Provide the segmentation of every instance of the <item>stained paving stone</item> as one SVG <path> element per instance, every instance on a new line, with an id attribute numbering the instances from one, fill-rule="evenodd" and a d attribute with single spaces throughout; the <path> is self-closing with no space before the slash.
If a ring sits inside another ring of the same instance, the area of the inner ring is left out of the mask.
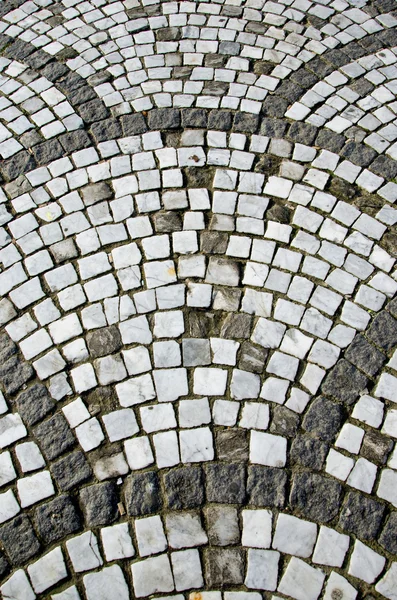
<path id="1" fill-rule="evenodd" d="M 221 336 L 228 339 L 245 339 L 249 337 L 251 332 L 251 327 L 252 317 L 248 315 L 244 314 L 229 314 L 224 320 L 222 324 L 221 331 Z"/>
<path id="2" fill-rule="evenodd" d="M 59 487 L 63 491 L 68 491 L 88 480 L 92 473 L 91 468 L 84 455 L 81 451 L 74 451 L 55 462 L 52 463 L 51 467 L 51 471 Z"/>
<path id="3" fill-rule="evenodd" d="M 45 142 L 35 145 L 33 150 L 33 154 L 36 160 L 38 165 L 46 166 L 50 162 L 56 160 L 60 158 L 64 155 L 64 149 L 57 139 L 53 140 L 49 140 Z"/>
<path id="4" fill-rule="evenodd" d="M 122 342 L 119 329 L 115 326 L 110 326 L 110 327 L 98 329 L 91 332 L 87 336 L 87 343 L 89 351 L 93 358 L 104 356 L 111 354 L 121 348 Z"/>
<path id="5" fill-rule="evenodd" d="M 299 514 L 315 522 L 329 522 L 338 514 L 341 502 L 342 492 L 342 486 L 337 482 L 331 479 L 318 474 L 305 472 L 297 474 L 293 477 L 290 499 L 291 507 L 297 510 Z"/>
<path id="6" fill-rule="evenodd" d="M 343 359 L 341 359 L 327 376 L 322 386 L 323 393 L 334 397 L 338 400 L 348 405 L 352 404 L 367 385 L 368 379 L 361 373 L 350 363 Z"/>
<path id="7" fill-rule="evenodd" d="M 246 431 L 239 429 L 228 429 L 230 430 L 218 431 L 216 434 L 215 444 L 218 458 L 225 461 L 234 462 L 246 461 L 248 459 L 249 451 L 249 443 L 248 434 Z"/>
<path id="8" fill-rule="evenodd" d="M 71 449 L 75 445 L 76 440 L 66 420 L 63 415 L 58 413 L 43 422 L 34 429 L 34 433 L 39 442 L 42 449 L 46 457 L 50 460 L 57 458 L 66 451 Z"/>
<path id="9" fill-rule="evenodd" d="M 341 155 L 360 167 L 365 167 L 369 165 L 375 158 L 377 154 L 375 151 L 367 146 L 352 141 L 347 143 L 345 147 L 342 150 Z"/>
<path id="10" fill-rule="evenodd" d="M 367 459 L 372 462 L 379 465 L 384 465 L 393 447 L 393 442 L 387 437 L 376 431 L 367 431 L 364 436 L 362 445 L 360 450 L 360 454 Z"/>
<path id="11" fill-rule="evenodd" d="M 208 254 L 223 254 L 226 252 L 228 241 L 228 237 L 226 233 L 216 232 L 209 232 L 207 231 L 200 234 L 200 248 L 203 253 Z"/>
<path id="12" fill-rule="evenodd" d="M 125 497 L 127 514 L 131 516 L 138 516 L 152 514 L 157 512 L 161 509 L 162 504 L 159 479 L 157 473 L 150 471 L 149 472 L 133 474 L 128 477 L 125 493 Z"/>
<path id="13" fill-rule="evenodd" d="M 266 467 L 258 465 L 253 465 L 248 467 L 247 472 L 247 491 L 249 504 L 260 507 L 278 508 L 282 509 L 286 501 L 286 492 L 288 476 L 286 472 L 280 469 Z"/>
<path id="14" fill-rule="evenodd" d="M 182 221 L 180 215 L 176 213 L 170 211 L 166 211 L 166 212 L 155 215 L 154 225 L 157 233 L 170 233 L 182 230 Z"/>
<path id="15" fill-rule="evenodd" d="M 273 415 L 270 427 L 270 432 L 278 434 L 284 436 L 293 438 L 296 435 L 300 420 L 298 415 L 294 412 L 283 406 L 279 406 L 274 408 Z"/>
<path id="16" fill-rule="evenodd" d="M 232 128 L 232 123 L 233 113 L 229 111 L 221 110 L 212 110 L 208 116 L 208 129 L 214 129 L 224 131 L 228 131 Z"/>
<path id="17" fill-rule="evenodd" d="M 344 412 L 341 406 L 323 397 L 321 397 L 313 401 L 305 415 L 302 425 L 304 429 L 322 440 L 326 442 L 331 442 L 339 431 L 342 424 Z"/>
<path id="18" fill-rule="evenodd" d="M 235 549 L 208 549 L 205 551 L 204 558 L 206 577 L 209 587 L 222 588 L 229 585 L 238 585 L 243 583 L 244 575 L 244 553 L 242 549 L 237 548 Z"/>
<path id="19" fill-rule="evenodd" d="M 0 539 L 2 546 L 10 560 L 17 566 L 21 566 L 34 557 L 40 551 L 40 545 L 31 523 L 27 516 L 22 515 L 16 517 L 4 525 L 0 527 Z"/>
<path id="20" fill-rule="evenodd" d="M 115 483 L 111 482 L 105 482 L 99 484 L 91 485 L 84 488 L 79 492 L 79 497 L 80 505 L 82 509 L 87 527 L 94 527 L 100 525 L 108 525 L 117 519 L 119 498 Z"/>
<path id="21" fill-rule="evenodd" d="M 349 492 L 347 496 L 340 515 L 339 522 L 340 527 L 348 533 L 352 533 L 360 539 L 368 540 L 375 539 L 380 529 L 384 513 L 386 508 L 381 503 L 358 492 Z"/>
<path id="22" fill-rule="evenodd" d="M 379 537 L 379 544 L 383 547 L 389 552 L 393 554 L 397 553 L 397 512 L 392 512 L 389 516 L 385 524 Z"/>
<path id="23" fill-rule="evenodd" d="M 180 114 L 179 110 L 173 109 L 157 109 L 150 111 L 148 117 L 148 122 L 149 128 L 153 130 L 166 129 L 175 129 L 179 128 L 180 124 Z"/>
<path id="24" fill-rule="evenodd" d="M 12 394 L 16 392 L 27 382 L 33 377 L 33 369 L 29 363 L 21 361 L 18 356 L 13 356 L 0 365 L 0 379 L 2 382 L 7 393 Z"/>
<path id="25" fill-rule="evenodd" d="M 20 393 L 15 401 L 19 412 L 23 420 L 29 425 L 34 425 L 40 421 L 52 410 L 55 405 L 54 401 L 50 396 L 47 389 L 44 385 L 36 383 Z"/>
<path id="26" fill-rule="evenodd" d="M 163 476 L 166 503 L 169 509 L 177 510 L 198 508 L 203 505 L 205 499 L 204 488 L 204 480 L 202 468 L 198 466 L 187 466 L 166 472 Z"/>
<path id="27" fill-rule="evenodd" d="M 375 344 L 387 352 L 397 345 L 397 320 L 395 319 L 385 311 L 383 311 L 378 315 L 376 316 L 368 331 L 368 338 Z"/>
<path id="28" fill-rule="evenodd" d="M 329 447 L 326 443 L 314 438 L 307 434 L 298 434 L 292 441 L 290 458 L 293 463 L 305 467 L 316 470 L 322 469 L 328 452 Z"/>
<path id="29" fill-rule="evenodd" d="M 243 342 L 241 345 L 239 360 L 238 365 L 240 369 L 254 373 L 262 373 L 265 367 L 266 360 L 268 355 L 268 351 L 255 345 L 248 342 Z"/>
<path id="30" fill-rule="evenodd" d="M 80 529 L 81 523 L 79 515 L 70 497 L 63 495 L 37 508 L 35 512 L 35 520 L 39 535 L 45 544 L 49 544 L 65 537 L 70 534 L 74 533 Z"/>
<path id="31" fill-rule="evenodd" d="M 212 502 L 234 504 L 242 504 L 246 498 L 245 483 L 245 466 L 237 464 L 211 464 L 206 466 L 205 472 L 206 484 L 206 491 L 207 501 Z"/>
<path id="32" fill-rule="evenodd" d="M 387 357 L 366 340 L 364 336 L 360 335 L 357 335 L 347 350 L 345 356 L 350 362 L 364 372 L 367 376 L 374 376 L 381 368 Z"/>

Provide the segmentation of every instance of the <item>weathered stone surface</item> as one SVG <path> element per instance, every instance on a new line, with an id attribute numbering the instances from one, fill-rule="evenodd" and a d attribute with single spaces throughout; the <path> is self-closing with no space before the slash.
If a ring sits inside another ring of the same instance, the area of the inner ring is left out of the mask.
<path id="1" fill-rule="evenodd" d="M 300 143 L 302 144 L 309 145 L 313 144 L 313 143 L 318 131 L 318 128 L 308 123 L 295 122 L 291 126 L 288 132 L 288 137 L 296 143 Z"/>
<path id="2" fill-rule="evenodd" d="M 131 516 L 138 516 L 156 513 L 161 509 L 162 505 L 161 493 L 159 481 L 157 473 L 150 471 L 149 472 L 133 474 L 128 477 L 125 489 L 125 498 L 127 514 Z"/>
<path id="3" fill-rule="evenodd" d="M 205 469 L 206 477 L 206 489 L 207 501 L 212 502 L 234 504 L 243 504 L 246 495 L 245 486 L 245 466 L 240 464 L 208 464 Z"/>
<path id="4" fill-rule="evenodd" d="M 223 586 L 243 584 L 244 575 L 244 553 L 242 549 L 208 549 L 204 551 L 205 574 L 207 585 L 212 588 L 222 588 Z"/>
<path id="5" fill-rule="evenodd" d="M 134 114 L 124 115 L 121 119 L 122 128 L 124 136 L 138 135 L 147 132 L 147 127 L 146 122 L 142 114 L 138 113 Z"/>
<path id="6" fill-rule="evenodd" d="M 182 220 L 179 214 L 171 211 L 166 211 L 166 212 L 155 214 L 154 221 L 155 229 L 157 233 L 169 233 L 182 230 Z"/>
<path id="7" fill-rule="evenodd" d="M 299 473 L 294 476 L 290 497 L 291 507 L 304 517 L 315 522 L 328 522 L 334 518 L 338 513 L 341 501 L 342 487 L 337 481 L 320 475 L 307 472 Z"/>
<path id="8" fill-rule="evenodd" d="M 33 150 L 33 154 L 38 164 L 44 166 L 48 164 L 52 161 L 56 160 L 64 155 L 64 150 L 58 140 L 54 139 L 35 145 Z"/>
<path id="9" fill-rule="evenodd" d="M 229 429 L 216 432 L 215 442 L 218 459 L 232 462 L 248 460 L 249 450 L 249 444 L 248 433 L 246 430 L 234 428 L 236 429 Z"/>
<path id="10" fill-rule="evenodd" d="M 260 129 L 260 134 L 273 138 L 283 138 L 287 125 L 283 120 L 269 117 L 262 118 Z"/>
<path id="11" fill-rule="evenodd" d="M 169 129 L 176 129 L 180 127 L 180 111 L 177 109 L 164 108 L 162 109 L 155 109 L 150 111 L 148 116 L 148 120 L 149 128 L 154 130 Z M 163 29 L 158 31 L 164 31 Z"/>
<path id="12" fill-rule="evenodd" d="M 30 425 L 34 425 L 45 417 L 52 409 L 55 405 L 54 401 L 50 396 L 45 386 L 39 383 L 37 383 L 20 393 L 16 400 L 18 411 L 24 422 Z"/>
<path id="13" fill-rule="evenodd" d="M 392 512 L 386 522 L 382 530 L 379 540 L 380 545 L 384 548 L 389 552 L 393 554 L 397 554 L 397 512 Z"/>
<path id="14" fill-rule="evenodd" d="M 92 357 L 96 358 L 110 354 L 120 349 L 122 344 L 120 332 L 117 326 L 110 326 L 108 327 L 99 329 L 92 331 L 87 334 L 87 342 L 88 348 Z"/>
<path id="15" fill-rule="evenodd" d="M 4 577 L 8 572 L 10 568 L 10 566 L 4 554 L 2 553 L 0 553 L 0 577 Z"/>
<path id="16" fill-rule="evenodd" d="M 95 121 L 91 127 L 91 131 L 97 143 L 109 140 L 110 139 L 116 139 L 122 136 L 122 129 L 120 124 L 118 120 L 113 118 L 109 118 L 101 121 Z"/>
<path id="17" fill-rule="evenodd" d="M 314 438 L 307 434 L 299 434 L 293 439 L 291 449 L 290 458 L 293 464 L 297 464 L 311 469 L 318 470 L 322 469 L 328 452 L 329 447 L 326 443 Z"/>
<path id="18" fill-rule="evenodd" d="M 397 345 L 397 320 L 392 317 L 388 312 L 383 311 L 378 315 L 376 316 L 368 331 L 368 338 L 379 347 L 387 352 Z"/>
<path id="19" fill-rule="evenodd" d="M 274 221 L 284 224 L 290 223 L 292 215 L 292 211 L 288 207 L 282 206 L 278 204 L 275 204 L 267 210 L 266 215 L 268 219 Z"/>
<path id="20" fill-rule="evenodd" d="M 63 538 L 68 535 L 73 533 L 79 530 L 81 524 L 79 515 L 70 497 L 63 495 L 37 508 L 35 512 L 35 520 L 38 532 L 41 538 L 45 544 L 49 544 Z"/>
<path id="21" fill-rule="evenodd" d="M 352 404 L 359 395 L 366 387 L 368 379 L 350 363 L 343 359 L 341 359 L 326 377 L 321 389 L 323 393 L 333 397 L 342 402 L 348 405 Z"/>
<path id="22" fill-rule="evenodd" d="M 211 335 L 215 336 L 219 334 L 219 331 L 217 315 L 215 313 L 205 312 L 189 312 L 189 334 L 194 337 L 207 338 Z"/>
<path id="23" fill-rule="evenodd" d="M 343 418 L 343 412 L 342 407 L 323 397 L 320 397 L 312 402 L 303 420 L 303 428 L 307 431 L 315 435 L 326 442 L 331 442 L 339 431 L 341 427 Z"/>
<path id="24" fill-rule="evenodd" d="M 186 109 L 182 110 L 182 127 L 192 127 L 207 128 L 207 112 L 203 109 L 195 108 Z"/>
<path id="25" fill-rule="evenodd" d="M 198 466 L 186 466 L 180 468 L 171 470 L 163 475 L 164 488 L 165 492 L 165 498 L 168 508 L 175 510 L 198 508 L 204 503 L 204 481 L 202 468 Z"/>
<path id="26" fill-rule="evenodd" d="M 94 527 L 100 525 L 106 525 L 111 523 L 117 518 L 118 512 L 118 504 L 119 500 L 117 488 L 114 482 L 105 482 L 98 484 L 89 486 L 82 489 L 79 494 L 80 504 L 84 514 L 86 527 Z"/>
<path id="27" fill-rule="evenodd" d="M 50 248 L 51 253 L 54 259 L 57 264 L 67 261 L 78 256 L 78 251 L 73 239 L 66 239 L 68 240 L 63 240 L 52 245 Z"/>
<path id="28" fill-rule="evenodd" d="M 261 348 L 249 342 L 243 342 L 241 345 L 239 361 L 238 365 L 240 369 L 245 370 L 249 372 L 256 373 L 261 373 L 263 372 L 268 354 L 268 350 L 264 348 Z"/>
<path id="29" fill-rule="evenodd" d="M 343 135 L 338 134 L 327 129 L 321 129 L 318 134 L 315 142 L 317 146 L 319 146 L 332 152 L 338 153 L 341 149 L 345 143 L 345 139 Z"/>
<path id="30" fill-rule="evenodd" d="M 237 508 L 232 507 L 218 506 L 214 505 L 206 508 L 204 512 L 207 526 L 207 533 L 209 541 L 212 545 L 219 546 L 226 546 L 238 543 L 241 536 L 239 528 Z"/>
<path id="31" fill-rule="evenodd" d="M 29 363 L 20 360 L 18 356 L 15 355 L 4 362 L 0 364 L 0 379 L 2 382 L 7 393 L 12 394 L 16 392 L 33 376 L 34 372 L 32 367 Z"/>
<path id="32" fill-rule="evenodd" d="M 377 153 L 371 148 L 363 144 L 358 143 L 353 141 L 351 141 L 346 144 L 341 153 L 341 155 L 360 167 L 367 167 L 372 161 L 376 157 Z"/>
<path id="33" fill-rule="evenodd" d="M 386 508 L 380 503 L 370 498 L 359 492 L 348 492 L 339 520 L 339 526 L 348 533 L 352 533 L 360 539 L 369 540 L 375 539 L 380 529 L 383 516 Z"/>
<path id="34" fill-rule="evenodd" d="M 245 314 L 228 314 L 224 320 L 221 329 L 221 337 L 228 339 L 245 339 L 250 337 L 251 330 L 252 316 Z"/>
<path id="35" fill-rule="evenodd" d="M 100 99 L 97 98 L 81 104 L 78 106 L 78 111 L 81 117 L 85 122 L 89 124 L 106 119 L 109 115 L 109 111 Z"/>
<path id="36" fill-rule="evenodd" d="M 285 504 L 287 479 L 287 474 L 284 470 L 256 465 L 248 467 L 247 491 L 249 504 L 260 507 L 266 507 L 283 508 Z"/>
<path id="37" fill-rule="evenodd" d="M 40 548 L 40 543 L 36 536 L 30 521 L 27 516 L 18 516 L 8 522 L 0 528 L 0 542 L 11 562 L 16 566 L 20 566 L 24 564 L 37 554 Z"/>
<path id="38" fill-rule="evenodd" d="M 228 131 L 231 129 L 232 123 L 232 113 L 228 111 L 222 110 L 213 110 L 209 113 L 208 120 L 208 127 L 210 130 L 215 129 L 215 130 Z"/>
<path id="39" fill-rule="evenodd" d="M 76 441 L 68 423 L 62 413 L 58 413 L 42 423 L 35 428 L 34 433 L 40 444 L 44 454 L 50 460 L 55 459 L 75 445 Z"/>
<path id="40" fill-rule="evenodd" d="M 80 189 L 83 197 L 84 205 L 88 206 L 92 205 L 103 200 L 109 199 L 113 196 L 113 192 L 109 185 L 103 181 L 99 183 L 91 184 Z"/>
<path id="41" fill-rule="evenodd" d="M 287 437 L 295 437 L 299 424 L 300 419 L 298 414 L 283 406 L 276 406 L 273 411 L 273 416 L 270 428 L 270 432 Z"/>
<path id="42" fill-rule="evenodd" d="M 62 491 L 69 491 L 90 478 L 92 471 L 83 453 L 79 451 L 75 451 L 53 463 L 51 466 L 51 472 L 55 479 L 57 484 Z"/>
<path id="43" fill-rule="evenodd" d="M 371 165 L 371 169 L 375 174 L 388 180 L 395 178 L 397 174 L 397 162 L 389 157 L 383 155 L 379 155 L 374 160 Z"/>
<path id="44" fill-rule="evenodd" d="M 386 356 L 372 345 L 367 342 L 363 335 L 357 334 L 346 352 L 345 357 L 354 365 L 364 372 L 367 376 L 374 376 L 379 371 L 386 359 Z"/>
<path id="45" fill-rule="evenodd" d="M 393 443 L 391 439 L 374 430 L 370 430 L 365 433 L 360 452 L 360 454 L 370 461 L 380 465 L 384 465 L 393 447 Z"/>
<path id="46" fill-rule="evenodd" d="M 200 247 L 201 251 L 205 254 L 223 254 L 226 252 L 228 241 L 228 236 L 226 233 L 209 231 L 205 231 L 200 234 Z"/>
<path id="47" fill-rule="evenodd" d="M 233 127 L 236 132 L 255 133 L 258 127 L 259 123 L 259 115 L 252 115 L 245 113 L 237 112 L 234 117 Z"/>
<path id="48" fill-rule="evenodd" d="M 75 130 L 77 131 L 69 132 L 64 134 L 58 138 L 61 144 L 66 152 L 71 153 L 85 148 L 91 146 L 91 141 L 86 131 L 84 130 Z"/>

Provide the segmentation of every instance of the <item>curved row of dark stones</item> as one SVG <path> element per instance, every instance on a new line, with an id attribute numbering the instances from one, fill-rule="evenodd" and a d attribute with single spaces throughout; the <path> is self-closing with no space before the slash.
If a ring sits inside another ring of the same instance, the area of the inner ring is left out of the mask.
<path id="1" fill-rule="evenodd" d="M 302 122 L 291 123 L 283 117 L 287 107 L 300 99 L 307 90 L 334 70 L 358 58 L 395 45 L 395 29 L 387 29 L 348 44 L 341 49 L 328 50 L 291 74 L 277 89 L 264 100 L 260 115 L 223 110 L 193 108 L 189 109 L 152 109 L 146 112 L 114 116 L 96 94 L 92 86 L 111 78 L 109 73 L 102 72 L 86 80 L 68 68 L 62 61 L 68 58 L 67 54 L 53 57 L 29 43 L 0 34 L 0 52 L 6 57 L 21 61 L 55 84 L 65 95 L 70 103 L 85 123 L 85 129 L 69 132 L 44 142 L 37 131 L 27 132 L 19 139 L 26 149 L 3 161 L 0 167 L 0 173 L 4 181 L 9 181 L 39 166 L 44 166 L 56 159 L 100 142 L 121 137 L 140 134 L 150 130 L 174 131 L 183 128 L 195 127 L 240 132 L 249 134 L 258 133 L 275 138 L 286 137 L 292 141 L 327 149 L 340 154 L 359 166 L 368 167 L 376 174 L 389 180 L 397 176 L 397 163 L 385 156 L 380 156 L 371 148 L 355 141 L 355 126 L 349 129 L 346 136 Z M 363 77 L 351 83 L 351 88 L 362 97 L 373 91 L 374 86 Z M 274 64 L 251 60 L 251 67 L 255 72 L 268 73 Z M 372 12 L 381 12 L 392 9 L 388 0 L 383 0 L 365 8 Z M 227 57 L 223 55 L 208 55 L 207 61 L 224 61 Z M 183 67 L 180 74 L 183 79 L 190 76 L 189 68 Z M 251 23 L 251 27 L 259 27 L 263 24 Z"/>
<path id="2" fill-rule="evenodd" d="M 66 537 L 85 529 L 111 524 L 120 517 L 119 501 L 123 503 L 128 516 L 140 516 L 160 513 L 164 510 L 201 509 L 206 502 L 283 510 L 312 521 L 336 527 L 365 541 L 390 558 L 397 558 L 397 511 L 391 510 L 385 502 L 344 485 L 322 473 L 328 450 L 348 417 L 358 396 L 366 390 L 370 394 L 375 380 L 392 349 L 397 345 L 397 297 L 374 318 L 364 334 L 358 333 L 342 357 L 326 377 L 321 389 L 322 395 L 312 400 L 304 414 L 299 415 L 282 406 L 272 407 L 271 432 L 287 437 L 289 447 L 287 467 L 283 469 L 248 464 L 249 432 L 238 428 L 217 428 L 215 435 L 216 463 L 180 466 L 160 471 L 151 469 L 128 475 L 122 487 L 113 480 L 96 483 L 90 463 L 91 459 L 111 455 L 121 450 L 121 445 L 117 443 L 90 453 L 88 459 L 79 448 L 75 436 L 56 402 L 50 396 L 45 385 L 36 379 L 32 366 L 20 357 L 16 344 L 4 332 L 0 337 L 0 379 L 10 408 L 19 412 L 29 432 L 29 437 L 38 443 L 48 464 L 58 490 L 58 496 L 26 510 L 0 527 L 0 576 L 5 578 L 13 567 L 22 566 Z M 367 428 L 360 454 L 380 467 L 385 465 L 393 445 L 390 439 L 371 428 Z M 89 408 L 99 403 L 106 410 L 118 408 L 109 388 L 99 388 L 83 396 Z M 236 583 L 223 580 L 222 584 Z M 235 550 L 240 557 L 242 550 Z"/>

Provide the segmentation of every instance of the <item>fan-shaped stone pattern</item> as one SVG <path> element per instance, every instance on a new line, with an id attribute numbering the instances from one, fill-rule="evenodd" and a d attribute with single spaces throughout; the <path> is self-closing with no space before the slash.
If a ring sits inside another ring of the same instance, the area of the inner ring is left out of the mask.
<path id="1" fill-rule="evenodd" d="M 3 101 L 19 107 L 36 93 L 35 103 L 22 106 L 27 123 L 47 98 L 36 82 L 52 91 L 51 124 L 68 129 L 67 108 L 77 129 L 47 138 L 39 126 L 17 140 L 26 147 L 5 160 L 1 244 L 1 371 L 0 464 L 1 486 L 0 567 L 3 597 L 124 598 L 218 590 L 228 600 L 265 597 L 318 598 L 381 596 L 393 600 L 395 592 L 395 392 L 396 292 L 394 220 L 395 183 L 389 181 L 394 162 L 354 128 L 341 135 L 318 121 L 321 109 L 304 123 L 283 112 L 319 80 L 315 94 L 334 84 L 336 96 L 352 103 L 371 92 L 368 81 L 380 91 L 366 100 L 371 114 L 384 100 L 394 112 L 378 77 L 386 77 L 393 92 L 393 7 L 386 1 L 350 8 L 346 3 L 286 7 L 278 3 L 240 7 L 186 3 L 136 7 L 112 1 L 98 5 L 44 1 L 12 4 L 15 12 L 4 14 Z M 135 98 L 124 98 L 123 75 L 136 57 L 128 56 L 128 46 L 139 53 L 145 76 Z M 225 65 L 235 79 L 222 87 L 218 80 Z M 171 71 L 170 89 L 162 88 L 165 67 Z M 192 51 L 203 54 L 202 64 L 190 64 Z M 123 26 L 138 29 L 122 42 Z M 199 79 L 214 69 L 215 84 Z M 131 114 L 147 101 L 148 114 Z M 190 94 L 194 104 L 177 105 Z M 157 57 L 149 56 L 149 36 Z M 15 130 L 19 112 L 9 119 Z M 360 68 L 369 73 L 357 83 Z M 115 41 L 105 44 L 107 29 Z"/>

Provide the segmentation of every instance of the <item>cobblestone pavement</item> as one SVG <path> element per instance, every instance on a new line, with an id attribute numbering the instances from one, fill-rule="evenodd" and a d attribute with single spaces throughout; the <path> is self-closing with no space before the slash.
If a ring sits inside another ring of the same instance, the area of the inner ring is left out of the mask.
<path id="1" fill-rule="evenodd" d="M 312 600 L 397 599 L 397 269 L 397 209 L 397 0 L 230 0 L 183 2 L 143 0 L 6 0 L 0 3 L 0 267 L 0 596 L 5 600 L 125 600 L 152 596 L 184 600 Z"/>

